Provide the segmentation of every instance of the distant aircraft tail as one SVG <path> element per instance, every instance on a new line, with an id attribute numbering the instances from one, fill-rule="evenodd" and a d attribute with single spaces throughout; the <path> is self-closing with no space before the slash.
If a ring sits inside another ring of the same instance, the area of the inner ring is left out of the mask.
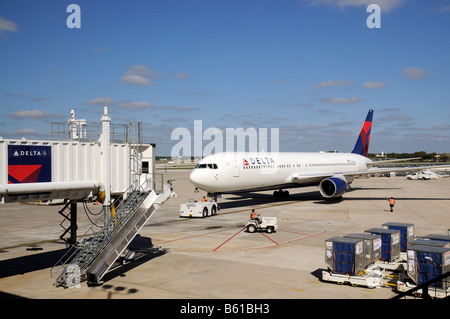
<path id="1" fill-rule="evenodd" d="M 352 152 L 353 153 L 362 155 L 366 157 L 368 156 L 368 153 L 370 138 L 372 123 L 373 114 L 373 110 L 370 109 L 364 123 L 357 141 L 355 146 Z"/>

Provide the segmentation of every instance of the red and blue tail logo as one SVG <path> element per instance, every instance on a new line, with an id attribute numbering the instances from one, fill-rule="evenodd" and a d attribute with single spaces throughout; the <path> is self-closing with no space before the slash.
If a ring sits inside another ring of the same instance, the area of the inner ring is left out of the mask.
<path id="1" fill-rule="evenodd" d="M 373 114 L 373 110 L 369 110 L 368 114 L 364 123 L 361 131 L 355 146 L 352 152 L 353 153 L 362 155 L 366 157 L 368 156 L 368 150 L 369 146 Z"/>

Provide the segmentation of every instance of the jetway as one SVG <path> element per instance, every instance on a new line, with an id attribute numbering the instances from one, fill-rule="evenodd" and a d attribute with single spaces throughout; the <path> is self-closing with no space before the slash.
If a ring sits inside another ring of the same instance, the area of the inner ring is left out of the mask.
<path id="1" fill-rule="evenodd" d="M 4 139 L 0 137 L 0 185 L 33 184 L 69 182 L 98 181 L 105 186 L 105 192 L 119 196 L 125 192 L 133 182 L 139 179 L 141 175 L 145 175 L 153 181 L 153 187 L 161 187 L 161 185 L 155 185 L 156 178 L 155 169 L 155 144 L 142 142 L 142 123 L 132 123 L 120 125 L 112 124 L 106 107 L 101 121 L 89 123 L 84 120 L 75 120 L 74 110 L 69 121 L 64 123 L 53 123 L 52 132 L 58 140 Z M 82 133 L 73 133 L 81 130 Z"/>
<path id="2" fill-rule="evenodd" d="M 71 246 L 69 258 L 64 262 L 60 261 L 52 270 L 60 274 L 56 282 L 56 286 L 67 286 L 74 269 L 87 272 L 89 282 L 99 282 L 103 276 L 153 214 L 173 194 L 170 184 L 157 183 L 155 171 L 155 144 L 142 144 L 142 123 L 138 122 L 125 125 L 112 125 L 106 106 L 100 123 L 89 124 L 84 120 L 77 120 L 73 109 L 68 123 L 53 123 L 52 132 L 61 139 L 54 141 L 21 140 L 0 139 L 0 203 L 62 200 L 66 205 L 59 212 L 71 224 L 60 237 Z M 76 235 L 77 225 L 77 202 L 97 200 L 103 204 L 102 228 L 100 232 L 92 233 L 87 244 L 78 244 Z M 62 238 L 70 231 L 70 239 Z"/>

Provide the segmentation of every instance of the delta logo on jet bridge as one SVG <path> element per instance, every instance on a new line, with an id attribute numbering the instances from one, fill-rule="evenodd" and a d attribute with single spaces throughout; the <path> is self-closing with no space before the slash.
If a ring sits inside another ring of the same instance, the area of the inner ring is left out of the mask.
<path id="1" fill-rule="evenodd" d="M 40 146 L 18 145 L 8 145 L 8 184 L 25 183 L 48 182 L 52 182 L 51 165 L 51 146 Z"/>

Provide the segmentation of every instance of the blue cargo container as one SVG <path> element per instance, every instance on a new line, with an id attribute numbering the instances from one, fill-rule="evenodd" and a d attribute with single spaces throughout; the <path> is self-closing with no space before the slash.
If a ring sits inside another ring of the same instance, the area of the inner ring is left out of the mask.
<path id="1" fill-rule="evenodd" d="M 379 235 L 381 236 L 382 245 L 381 248 L 381 256 L 380 260 L 388 262 L 394 261 L 400 257 L 400 231 L 398 230 L 378 228 L 373 228 L 365 231 L 366 234 Z"/>
<path id="2" fill-rule="evenodd" d="M 444 274 L 445 273 L 450 272 L 450 248 L 421 245 L 413 245 L 408 249 L 407 256 L 407 273 L 409 277 L 414 280 L 417 285 L 421 284 L 431 280 Z M 444 279 L 431 285 L 438 288 L 446 289 L 450 287 L 450 283 Z"/>
<path id="3" fill-rule="evenodd" d="M 326 240 L 326 263 L 329 269 L 334 273 L 349 275 L 351 276 L 358 275 L 364 270 L 364 259 L 363 246 L 364 240 L 359 238 L 353 238 L 333 237 Z"/>
<path id="4" fill-rule="evenodd" d="M 364 268 L 375 262 L 381 258 L 381 248 L 382 244 L 380 235 L 363 234 L 357 233 L 354 233 L 343 236 L 345 237 L 364 239 L 364 244 L 363 248 L 364 252 Z"/>
<path id="5" fill-rule="evenodd" d="M 382 228 L 389 229 L 399 230 L 400 232 L 400 251 L 402 252 L 406 252 L 408 247 L 408 243 L 414 240 L 414 224 L 406 223 L 389 222 L 382 225 Z"/>

